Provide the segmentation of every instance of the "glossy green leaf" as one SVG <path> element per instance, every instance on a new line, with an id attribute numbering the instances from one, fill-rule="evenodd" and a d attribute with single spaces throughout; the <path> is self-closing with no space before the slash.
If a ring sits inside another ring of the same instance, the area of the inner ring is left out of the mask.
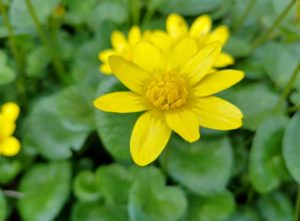
<path id="1" fill-rule="evenodd" d="M 18 30 L 26 31 L 30 31 L 34 30 L 34 26 L 32 18 L 27 7 L 26 2 L 25 0 L 12 0 L 10 7 L 9 13 L 12 25 Z M 33 7 L 38 18 L 41 23 L 42 24 L 46 24 L 47 22 L 48 17 L 53 13 L 54 9 L 58 6 L 61 1 L 62 0 L 53 0 L 49 1 L 39 0 L 30 0 Z"/>
<path id="2" fill-rule="evenodd" d="M 300 154 L 300 147 L 299 149 L 300 138 L 299 134 L 300 128 L 300 112 L 298 111 L 292 118 L 289 123 L 287 127 L 284 135 L 283 146 L 283 153 L 284 159 L 288 169 L 292 176 L 296 181 L 296 182 L 300 183 L 300 162 L 299 158 Z"/>
<path id="3" fill-rule="evenodd" d="M 130 191 L 129 198 L 128 208 L 129 216 L 131 221 L 162 221 L 160 220 L 168 221 L 172 221 L 177 220 L 182 217 L 186 209 L 187 205 L 187 201 L 184 192 L 180 188 L 172 186 L 166 186 L 163 182 L 161 173 L 157 169 L 153 168 L 147 169 L 141 169 L 138 173 L 140 174 L 139 179 L 135 181 Z"/>
<path id="4" fill-rule="evenodd" d="M 243 123 L 243 127 L 250 130 L 255 130 L 259 125 L 263 121 L 270 116 L 270 114 L 273 110 L 275 105 L 279 98 L 279 95 L 276 93 L 269 87 L 265 84 L 261 82 L 257 83 L 246 83 L 240 84 L 225 92 L 223 94 L 224 97 L 231 102 L 241 109 L 244 115 Z"/>
<path id="5" fill-rule="evenodd" d="M 25 196 L 19 200 L 18 205 L 19 211 L 23 220 L 26 221 L 49 221 L 53 220 L 58 215 L 68 198 L 70 190 L 71 169 L 70 164 L 66 162 L 62 162 L 58 163 L 53 162 L 48 164 L 40 164 L 35 166 L 30 170 L 26 174 L 21 181 L 20 190 Z"/>
<path id="6" fill-rule="evenodd" d="M 24 145 L 32 147 L 36 149 L 44 158 L 56 160 L 70 158 L 72 154 L 71 149 L 77 150 L 80 149 L 84 141 L 88 134 L 84 132 L 80 132 L 72 131 L 66 128 L 63 124 L 58 114 L 57 103 L 57 96 L 51 96 L 44 98 L 35 104 L 29 117 L 25 123 L 24 129 L 25 135 L 25 141 Z M 28 127 L 31 130 L 27 130 Z"/>
<path id="7" fill-rule="evenodd" d="M 249 168 L 250 172 L 250 177 L 252 184 L 256 190 L 262 193 L 270 192 L 271 191 L 278 187 L 284 176 L 287 173 L 282 154 L 282 141 L 285 128 L 288 122 L 288 118 L 281 116 L 276 116 L 274 117 L 270 117 L 259 126 L 255 135 L 252 145 L 250 156 Z"/>
<path id="8" fill-rule="evenodd" d="M 293 208 L 289 199 L 283 194 L 279 192 L 275 192 L 271 194 L 264 196 L 258 200 L 257 205 L 258 209 L 260 212 L 264 220 L 281 221 L 292 221 L 293 219 Z"/>
<path id="9" fill-rule="evenodd" d="M 103 196 L 108 204 L 122 204 L 126 205 L 128 200 L 128 196 L 132 181 L 132 177 L 131 172 L 130 172 L 124 167 L 120 165 L 116 164 L 111 164 L 113 165 L 103 166 L 99 167 L 96 172 L 97 179 L 99 187 Z"/>
<path id="10" fill-rule="evenodd" d="M 160 11 L 161 11 L 166 14 L 170 13 L 175 12 L 179 13 L 183 15 L 198 15 L 204 12 L 212 11 L 220 6 L 222 2 L 221 0 L 184 0 L 186 1 L 178 0 L 166 0 L 165 3 L 160 6 Z"/>
<path id="11" fill-rule="evenodd" d="M 26 74 L 30 77 L 44 77 L 46 73 L 45 70 L 45 69 L 49 64 L 51 60 L 50 61 L 50 57 L 46 48 L 42 46 L 38 47 L 37 47 L 27 55 L 27 59 Z"/>
<path id="12" fill-rule="evenodd" d="M 95 175 L 92 171 L 86 170 L 78 173 L 75 178 L 74 181 L 73 185 L 74 193 L 77 198 L 78 199 L 82 201 L 94 201 L 98 200 L 101 196 L 99 186 Z"/>
<path id="13" fill-rule="evenodd" d="M 125 206 L 105 205 L 99 202 L 88 203 L 78 202 L 80 203 L 76 203 L 73 207 L 71 220 L 74 221 L 129 221 L 126 208 Z"/>
<path id="14" fill-rule="evenodd" d="M 6 159 L 1 159 L 0 157 L 0 175 L 1 173 L 0 180 L 0 184 L 5 184 L 12 181 L 18 174 L 22 168 L 21 162 L 16 160 L 10 161 Z"/>
<path id="15" fill-rule="evenodd" d="M 1 189 L 0 190 L 0 221 L 5 221 L 7 214 L 7 203 L 4 195 Z"/>
<path id="16" fill-rule="evenodd" d="M 199 197 L 194 195 L 190 197 L 189 204 L 190 206 L 188 211 L 186 220 L 189 221 L 222 221 L 227 220 L 227 219 L 235 209 L 235 204 L 233 195 L 229 192 L 223 192 L 225 193 L 221 193 L 207 197 Z"/>
<path id="17" fill-rule="evenodd" d="M 229 140 L 225 137 L 221 138 L 214 138 L 210 140 L 205 140 L 203 139 L 197 142 L 190 144 L 180 139 L 175 140 L 169 144 L 162 160 L 163 165 L 170 175 L 174 179 L 185 186 L 190 190 L 201 195 L 210 195 L 215 193 L 224 191 L 230 177 L 232 171 L 233 161 L 233 157 L 232 148 Z"/>
<path id="18" fill-rule="evenodd" d="M 2 66 L 1 68 L 0 66 L 0 85 L 8 84 L 14 81 L 16 77 L 16 74 L 10 67 L 6 66 Z"/>

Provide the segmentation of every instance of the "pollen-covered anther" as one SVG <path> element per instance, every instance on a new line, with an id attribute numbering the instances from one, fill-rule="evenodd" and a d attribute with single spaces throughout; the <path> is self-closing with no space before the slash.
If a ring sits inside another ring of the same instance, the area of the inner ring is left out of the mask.
<path id="1" fill-rule="evenodd" d="M 185 82 L 180 76 L 173 74 L 168 73 L 166 74 L 154 76 L 148 85 L 146 93 L 146 96 L 153 106 L 161 110 L 170 110 L 178 108 L 184 105 L 186 101 L 188 93 Z"/>

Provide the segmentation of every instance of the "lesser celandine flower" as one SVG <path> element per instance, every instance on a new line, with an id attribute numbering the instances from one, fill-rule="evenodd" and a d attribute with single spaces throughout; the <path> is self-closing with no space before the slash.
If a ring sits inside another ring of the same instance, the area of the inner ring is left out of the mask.
<path id="1" fill-rule="evenodd" d="M 140 29 L 136 26 L 133 26 L 129 31 L 128 36 L 128 40 L 122 32 L 118 31 L 113 32 L 111 37 L 112 49 L 108 49 L 100 52 L 98 58 L 99 56 L 99 60 L 103 63 L 100 66 L 100 71 L 105 74 L 112 74 L 112 71 L 108 63 L 108 58 L 112 55 L 118 55 L 128 59 L 131 59 L 132 55 L 132 49 L 137 43 L 141 41 L 141 33 Z"/>
<path id="2" fill-rule="evenodd" d="M 16 126 L 15 121 L 17 120 L 20 111 L 18 106 L 14 103 L 9 102 L 2 105 L 0 113 L 0 155 L 7 156 L 13 156 L 17 154 L 19 152 L 20 148 L 20 143 L 16 138 L 12 136 L 15 130 Z"/>
<path id="3" fill-rule="evenodd" d="M 199 126 L 215 129 L 224 130 L 234 129 L 241 126 L 243 116 L 241 112 L 238 108 L 226 101 L 213 95 L 231 86 L 241 80 L 244 76 L 243 72 L 235 70 L 224 70 L 213 73 L 207 74 L 218 57 L 221 51 L 221 47 L 220 43 L 216 42 L 211 43 L 199 50 L 195 41 L 188 36 L 174 45 L 166 57 L 160 50 L 151 43 L 142 42 L 136 45 L 132 52 L 132 61 L 120 56 L 110 56 L 109 61 L 110 66 L 115 76 L 131 91 L 116 92 L 105 95 L 95 100 L 94 104 L 98 109 L 109 112 L 124 113 L 137 112 L 144 111 L 135 124 L 131 137 L 130 144 L 130 149 L 132 157 L 135 163 L 141 166 L 145 166 L 153 161 L 158 157 L 165 147 L 173 130 L 188 142 L 194 142 L 200 138 Z"/>
<path id="4" fill-rule="evenodd" d="M 204 47 L 208 44 L 215 41 L 219 41 L 222 47 L 224 46 L 227 41 L 229 37 L 229 31 L 227 26 L 223 25 L 219 26 L 212 31 L 212 22 L 211 18 L 207 15 L 202 15 L 197 18 L 192 24 L 190 29 L 183 17 L 177 14 L 173 13 L 168 16 L 166 23 L 166 27 L 168 35 L 175 41 L 177 41 L 187 36 L 189 36 L 194 39 L 197 43 L 198 48 L 200 49 Z M 219 56 L 217 60 L 214 62 L 213 67 L 218 68 L 233 64 L 234 60 L 232 56 L 226 53 L 222 52 Z"/>

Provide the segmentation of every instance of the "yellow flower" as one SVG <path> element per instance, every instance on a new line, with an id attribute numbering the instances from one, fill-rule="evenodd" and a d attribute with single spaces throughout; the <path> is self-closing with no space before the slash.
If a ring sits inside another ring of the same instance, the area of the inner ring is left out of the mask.
<path id="1" fill-rule="evenodd" d="M 20 144 L 18 140 L 14 137 L 11 135 L 14 133 L 16 125 L 15 122 L 17 120 L 20 111 L 18 105 L 10 102 L 3 105 L 2 105 L 0 113 L 0 155 L 7 156 L 13 156 L 17 154 L 19 152 L 20 148 Z"/>
<path id="2" fill-rule="evenodd" d="M 188 26 L 186 22 L 183 17 L 174 13 L 169 15 L 166 22 L 166 26 L 167 32 L 173 41 L 177 41 L 187 36 L 189 36 L 194 39 L 197 43 L 199 49 L 203 48 L 208 44 L 215 41 L 219 41 L 222 47 L 225 45 L 229 37 L 229 31 L 226 25 L 222 25 L 211 31 L 212 27 L 212 22 L 211 18 L 207 15 L 203 15 L 198 17 L 192 24 L 190 28 Z M 213 67 L 218 68 L 224 67 L 230 65 L 234 63 L 234 60 L 232 56 L 226 53 L 222 52 L 217 59 L 213 65 Z"/>
<path id="3" fill-rule="evenodd" d="M 145 111 L 139 118 L 135 125 L 131 136 L 130 147 L 131 154 L 135 163 L 141 166 L 145 166 L 153 161 L 158 157 L 165 147 L 173 131 L 189 142 L 194 142 L 200 138 L 199 126 L 215 129 L 224 130 L 235 129 L 241 126 L 243 116 L 241 112 L 237 107 L 222 99 L 211 95 L 221 91 L 233 85 L 242 79 L 244 75 L 243 72 L 235 70 L 224 70 L 209 74 L 206 73 L 212 66 L 220 54 L 221 48 L 220 44 L 215 42 L 208 45 L 199 50 L 194 40 L 188 37 L 178 42 L 170 51 L 169 56 L 164 56 L 160 50 L 152 44 L 144 42 L 139 43 L 133 50 L 132 57 L 132 62 L 120 56 L 110 56 L 109 61 L 110 66 L 115 76 L 131 91 L 115 92 L 102 96 L 95 100 L 94 104 L 98 109 L 109 112 L 124 113 Z"/>
<path id="4" fill-rule="evenodd" d="M 135 45 L 140 42 L 142 37 L 140 29 L 136 26 L 133 26 L 130 30 L 128 36 L 128 41 L 126 38 L 123 33 L 119 31 L 115 31 L 112 33 L 111 40 L 112 45 L 113 49 L 108 49 L 100 52 L 98 57 L 99 59 L 102 63 L 99 68 L 100 72 L 104 73 L 105 74 L 112 74 L 112 71 L 109 65 L 108 60 L 111 55 L 117 55 L 121 56 L 130 60 L 132 56 L 132 50 Z"/>

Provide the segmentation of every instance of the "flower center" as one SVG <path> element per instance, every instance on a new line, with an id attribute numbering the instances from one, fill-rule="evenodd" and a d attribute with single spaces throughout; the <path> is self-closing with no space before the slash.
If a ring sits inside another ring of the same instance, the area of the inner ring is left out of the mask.
<path id="1" fill-rule="evenodd" d="M 163 110 L 171 110 L 180 107 L 185 104 L 187 97 L 188 93 L 185 82 L 182 78 L 174 74 L 166 74 L 160 75 L 153 77 L 149 84 L 146 92 L 146 96 L 151 103 L 157 108 Z"/>

